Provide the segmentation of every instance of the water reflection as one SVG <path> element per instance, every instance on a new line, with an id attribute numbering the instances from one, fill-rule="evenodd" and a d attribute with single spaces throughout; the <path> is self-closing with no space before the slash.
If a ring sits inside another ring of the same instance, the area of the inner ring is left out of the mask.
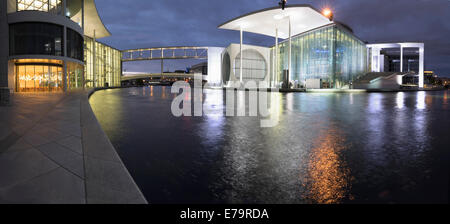
<path id="1" fill-rule="evenodd" d="M 399 92 L 399 94 L 398 92 L 396 98 L 397 108 L 399 109 L 403 109 L 404 105 L 404 100 L 405 94 L 403 92 Z"/>
<path id="2" fill-rule="evenodd" d="M 425 100 L 426 96 L 426 92 L 422 91 L 417 93 L 417 97 L 416 108 L 420 110 L 422 110 L 426 108 Z"/>
<path id="3" fill-rule="evenodd" d="M 162 88 L 162 92 L 161 90 L 162 94 L 161 97 L 162 99 L 166 99 L 167 97 L 166 92 L 166 88 L 164 85 Z"/>
<path id="4" fill-rule="evenodd" d="M 121 89 L 97 92 L 89 99 L 99 121 L 148 200 L 154 203 L 316 203 L 375 202 L 437 202 L 447 198 L 448 170 L 443 164 L 447 164 L 449 139 L 445 128 L 450 126 L 448 115 L 448 92 L 422 92 L 355 94 L 312 94 L 302 93 L 290 94 L 272 93 L 271 96 L 278 99 L 271 108 L 279 118 L 279 125 L 273 128 L 260 128 L 261 117 L 230 117 L 224 115 L 226 98 L 226 91 L 206 90 L 203 97 L 205 109 L 212 111 L 201 117 L 174 117 L 171 112 L 171 95 L 169 87 L 149 87 L 144 91 L 140 88 Z"/>
<path id="5" fill-rule="evenodd" d="M 347 198 L 351 187 L 351 180 L 350 171 L 342 157 L 342 151 L 346 149 L 343 138 L 333 128 L 320 134 L 315 143 L 315 145 L 312 149 L 308 163 L 308 169 L 306 182 L 307 192 L 307 199 L 313 203 L 326 204 L 333 204 L 340 203 L 343 199 Z"/>
<path id="6" fill-rule="evenodd" d="M 447 109 L 448 107 L 448 98 L 449 90 L 448 90 L 446 91 L 445 92 L 443 98 L 443 102 L 442 102 L 444 106 L 444 109 Z"/>
<path id="7" fill-rule="evenodd" d="M 384 97 L 384 95 L 380 93 L 371 93 L 370 95 L 369 93 L 368 104 L 369 104 L 368 108 L 370 113 L 376 113 L 383 110 L 383 106 L 382 102 Z"/>

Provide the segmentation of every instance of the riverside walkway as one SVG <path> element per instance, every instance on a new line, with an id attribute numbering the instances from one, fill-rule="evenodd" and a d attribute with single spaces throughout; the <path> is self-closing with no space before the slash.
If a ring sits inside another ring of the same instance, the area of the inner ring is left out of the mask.
<path id="1" fill-rule="evenodd" d="M 67 93 L 46 93 L 14 94 L 11 98 L 11 106 L 0 107 L 0 204 L 143 204 L 147 202 L 97 121 L 88 102 L 89 90 Z"/>

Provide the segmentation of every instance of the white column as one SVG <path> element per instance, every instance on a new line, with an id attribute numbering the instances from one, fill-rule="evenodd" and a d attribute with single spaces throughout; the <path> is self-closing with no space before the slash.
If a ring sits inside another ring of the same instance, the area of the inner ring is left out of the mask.
<path id="1" fill-rule="evenodd" d="M 276 84 L 278 76 L 278 28 L 276 28 L 275 46 L 275 50 L 274 54 L 275 58 L 274 63 L 275 63 L 274 67 L 273 82 L 273 87 L 276 87 Z"/>
<path id="2" fill-rule="evenodd" d="M 424 45 L 422 44 L 419 48 L 419 88 L 423 88 L 424 86 Z"/>
<path id="3" fill-rule="evenodd" d="M 400 72 L 403 72 L 403 47 L 400 43 Z"/>
<path id="4" fill-rule="evenodd" d="M 380 67 L 380 49 L 378 48 L 372 48 L 372 72 L 380 72 L 381 68 Z"/>
<path id="5" fill-rule="evenodd" d="M 287 86 L 289 87 L 289 82 L 291 81 L 292 73 L 292 67 L 291 69 L 292 63 L 292 44 L 291 27 L 291 19 L 289 16 L 289 50 L 288 61 L 288 65 L 289 73 Z"/>
<path id="6" fill-rule="evenodd" d="M 242 61 L 243 57 L 243 30 L 241 26 L 240 29 L 240 82 L 242 85 L 243 81 L 243 59 Z"/>

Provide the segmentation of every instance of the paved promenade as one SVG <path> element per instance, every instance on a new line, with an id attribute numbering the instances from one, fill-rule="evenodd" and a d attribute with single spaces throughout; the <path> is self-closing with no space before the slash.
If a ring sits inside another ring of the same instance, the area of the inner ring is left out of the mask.
<path id="1" fill-rule="evenodd" d="M 0 203 L 65 204 L 116 204 L 138 204 L 147 203 L 145 199 L 98 123 L 88 102 L 88 94 L 85 90 L 68 94 L 58 93 L 14 94 L 11 98 L 11 106 L 0 107 Z"/>

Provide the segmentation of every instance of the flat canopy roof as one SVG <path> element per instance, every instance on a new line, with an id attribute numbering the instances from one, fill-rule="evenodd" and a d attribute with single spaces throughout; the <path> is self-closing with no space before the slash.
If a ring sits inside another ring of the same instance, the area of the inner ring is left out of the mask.
<path id="1" fill-rule="evenodd" d="M 94 29 L 95 31 L 95 36 L 97 39 L 100 38 L 111 36 L 111 34 L 105 26 L 102 21 L 98 13 L 94 0 L 85 0 L 84 11 L 85 9 L 84 34 L 92 38 L 94 37 Z"/>
<path id="2" fill-rule="evenodd" d="M 287 5 L 284 11 L 279 7 L 275 7 L 261 10 L 244 15 L 231 20 L 219 26 L 220 29 L 234 30 L 238 31 L 242 28 L 243 31 L 274 37 L 276 36 L 276 29 L 278 29 L 278 34 L 279 38 L 286 39 L 289 37 L 289 17 L 291 20 L 291 24 L 292 28 L 291 33 L 292 36 L 323 26 L 334 23 L 320 13 L 320 12 L 309 5 L 305 4 L 300 5 Z"/>

